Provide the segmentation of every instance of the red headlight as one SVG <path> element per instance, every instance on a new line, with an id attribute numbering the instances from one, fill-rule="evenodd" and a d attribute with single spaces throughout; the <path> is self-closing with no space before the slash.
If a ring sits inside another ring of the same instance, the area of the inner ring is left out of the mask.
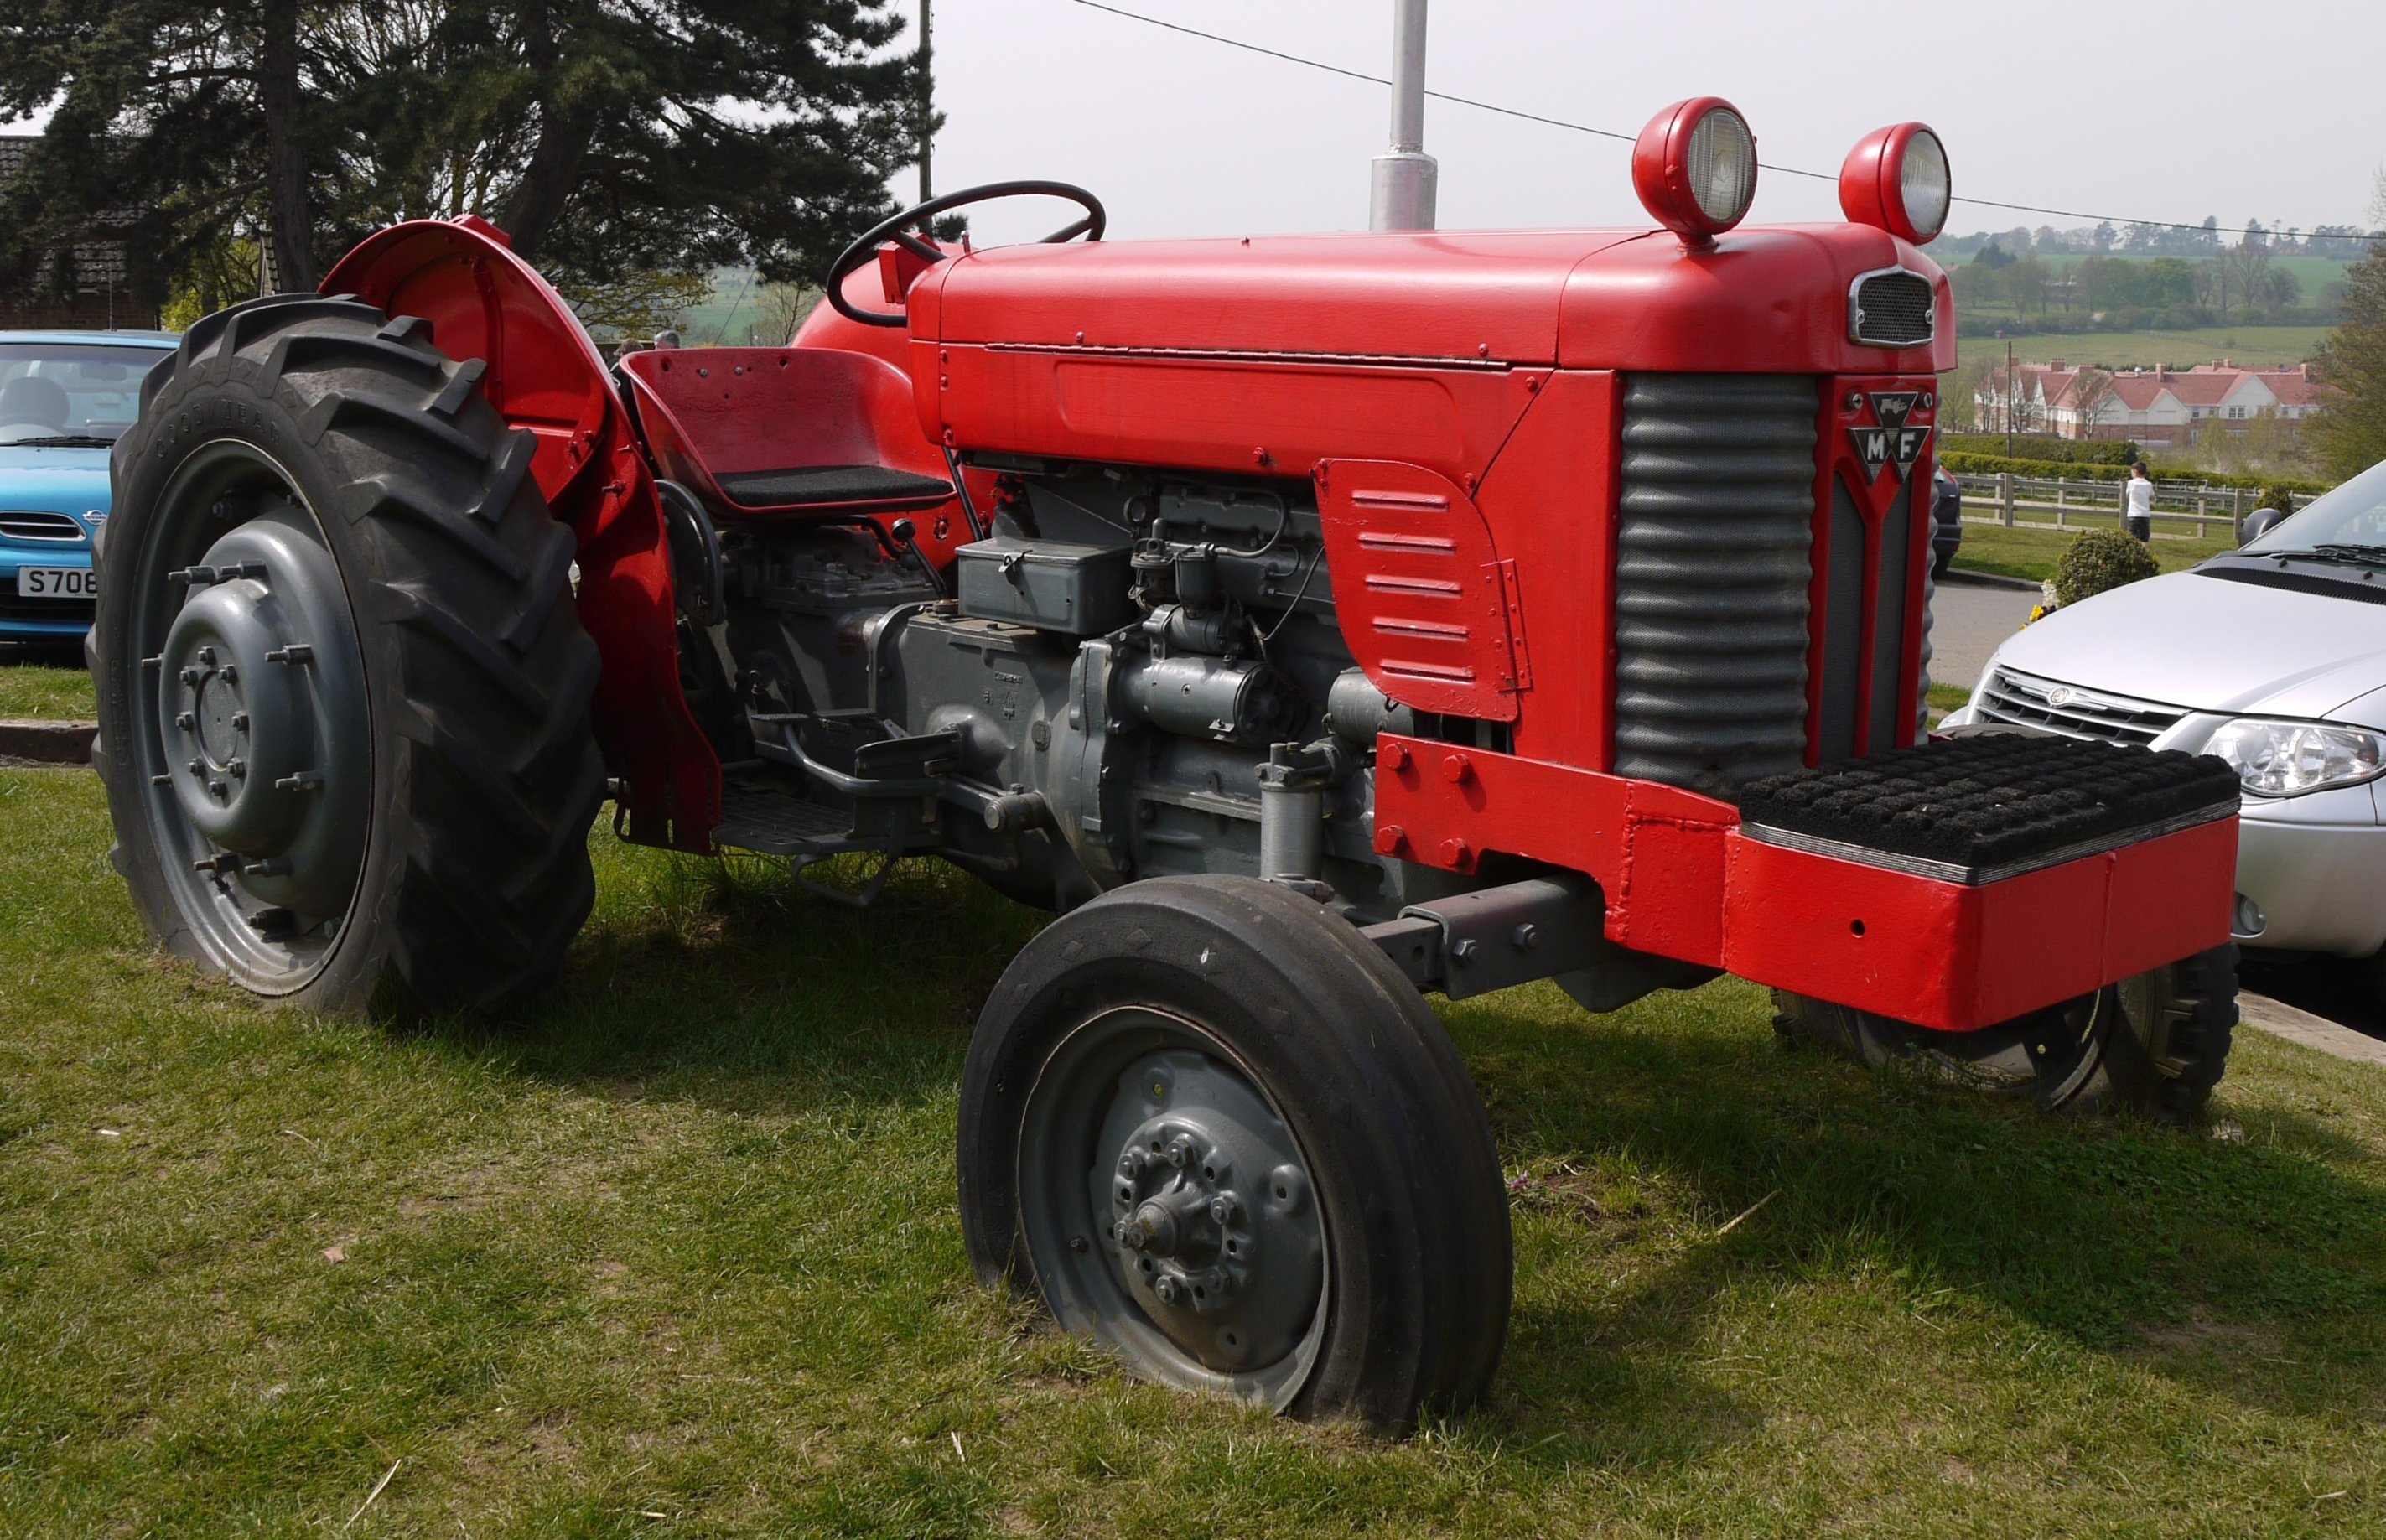
<path id="1" fill-rule="evenodd" d="M 1915 244 L 1928 244 L 1942 231 L 1951 207 L 1951 182 L 1948 160 L 1941 141 L 1926 124 L 1905 123 L 1877 130 L 1861 140 L 1845 160 L 1839 180 L 1840 201 L 1847 219 L 1889 232 Z"/>
<path id="2" fill-rule="evenodd" d="M 1689 99 L 1664 109 L 1650 121 L 1635 144 L 1632 165 L 1636 191 L 1651 216 L 1694 245 L 1703 245 L 1745 217 L 1754 192 L 1758 169 L 1753 137 L 1744 119 L 1724 99 L 1709 96 Z"/>

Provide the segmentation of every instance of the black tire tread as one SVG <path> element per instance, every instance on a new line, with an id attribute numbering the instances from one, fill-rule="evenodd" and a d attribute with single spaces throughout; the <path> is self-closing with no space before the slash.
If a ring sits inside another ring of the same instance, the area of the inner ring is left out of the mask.
<path id="1" fill-rule="evenodd" d="M 343 521 L 366 570 L 346 574 L 359 632 L 379 631 L 396 656 L 397 679 L 372 683 L 381 731 L 399 740 L 396 779 L 408 827 L 380 892 L 360 894 L 358 921 L 383 927 L 386 969 L 420 1005 L 439 1009 L 492 1006 L 551 976 L 595 900 L 585 836 L 604 793 L 604 770 L 588 726 L 599 660 L 568 598 L 574 537 L 552 518 L 530 473 L 532 437 L 510 428 L 479 394 L 484 364 L 449 359 L 433 344 L 429 324 L 340 296 L 283 295 L 255 301 L 195 322 L 172 357 L 143 382 L 144 415 L 118 447 L 119 468 L 151 451 L 155 424 L 211 392 L 268 400 L 295 423 L 301 450 L 320 461 L 341 490 L 320 517 Z M 368 1006 L 385 980 L 357 976 L 308 1003 L 333 1009 Z"/>
<path id="2" fill-rule="evenodd" d="M 965 1074 L 959 1145 L 965 1236 L 979 1277 L 1033 1290 L 1018 1232 L 1013 1175 L 1005 1154 L 1026 1088 L 1004 1080 L 1018 1073 L 1012 1026 L 1073 965 L 1085 938 L 1113 925 L 1160 926 L 1186 920 L 1245 944 L 1262 961 L 1273 996 L 1338 1004 L 1302 1043 L 1303 1072 L 1339 1083 L 1348 1105 L 1374 1124 L 1379 1146 L 1419 1153 L 1385 1175 L 1404 1184 L 1396 1208 L 1419 1231 L 1380 1264 L 1407 1274 L 1396 1313 L 1411 1322 L 1378 1344 L 1363 1374 L 1347 1359 L 1320 1369 L 1291 1409 L 1299 1415 L 1356 1418 L 1386 1431 L 1407 1431 L 1420 1415 L 1463 1408 L 1484 1393 L 1504 1343 L 1513 1266 L 1505 1184 L 1480 1100 L 1438 1020 L 1410 983 L 1347 922 L 1284 886 L 1236 877 L 1166 878 L 1132 883 L 1071 913 L 1030 944 L 1001 979 L 982 1015 Z M 1369 1291 L 1399 1281 L 1370 1276 Z M 1346 1258 L 1345 1266 L 1365 1270 L 1365 1258 Z"/>

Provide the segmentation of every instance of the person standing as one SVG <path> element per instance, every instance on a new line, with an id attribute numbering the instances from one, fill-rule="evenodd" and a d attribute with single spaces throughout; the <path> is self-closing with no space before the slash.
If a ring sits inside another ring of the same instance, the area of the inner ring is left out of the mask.
<path id="1" fill-rule="evenodd" d="M 2151 543 L 2151 520 L 2154 489 L 2143 461 L 2131 466 L 2131 477 L 2125 485 L 2125 527 L 2128 532 L 2142 543 Z"/>

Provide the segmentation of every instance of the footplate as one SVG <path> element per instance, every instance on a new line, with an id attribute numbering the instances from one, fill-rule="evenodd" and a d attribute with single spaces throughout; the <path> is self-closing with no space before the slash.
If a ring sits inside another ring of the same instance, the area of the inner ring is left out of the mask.
<path id="1" fill-rule="evenodd" d="M 792 795 L 784 785 L 733 779 L 723 785 L 721 822 L 712 836 L 719 846 L 807 861 L 850 851 L 883 848 L 885 841 L 856 838 L 848 813 Z"/>

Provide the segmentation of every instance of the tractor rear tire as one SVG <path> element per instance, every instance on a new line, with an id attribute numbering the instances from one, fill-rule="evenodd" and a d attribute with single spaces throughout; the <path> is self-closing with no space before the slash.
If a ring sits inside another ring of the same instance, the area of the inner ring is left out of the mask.
<path id="1" fill-rule="evenodd" d="M 1064 1327 L 1109 1346 L 1139 1376 L 1181 1388 L 1218 1391 L 1298 1417 L 1356 1421 L 1397 1435 L 1424 1415 L 1463 1408 L 1485 1391 L 1504 1342 L 1513 1272 L 1506 1188 L 1483 1108 L 1456 1051 L 1419 993 L 1350 922 L 1285 886 L 1236 877 L 1174 877 L 1135 882 L 1068 914 L 1046 929 L 1007 969 L 980 1017 L 965 1070 L 958 1139 L 963 1232 L 979 1278 L 1038 1296 Z"/>
<path id="2" fill-rule="evenodd" d="M 118 836 L 112 858 L 158 943 L 262 995 L 317 1010 L 348 1013 L 403 999 L 433 1010 L 493 1006 L 552 976 L 594 900 L 587 836 L 605 783 L 588 718 L 599 661 L 572 605 L 573 536 L 552 519 L 530 470 L 534 439 L 511 430 L 479 393 L 480 361 L 453 362 L 433 346 L 428 324 L 345 299 L 295 294 L 263 299 L 201 319 L 143 384 L 141 418 L 118 444 L 90 660 L 100 692 L 101 736 L 94 749 Z"/>
<path id="3" fill-rule="evenodd" d="M 2230 944 L 2132 977 L 2089 996 L 1973 1033 L 1939 1032 L 1777 990 L 1775 1027 L 1790 1040 L 1814 1040 L 1876 1068 L 1898 1059 L 1913 1059 L 1990 1094 L 2027 1098 L 2049 1112 L 2076 1117 L 2119 1109 L 2184 1126 L 2202 1110 L 2223 1074 L 2238 1020 L 2236 948 Z"/>

